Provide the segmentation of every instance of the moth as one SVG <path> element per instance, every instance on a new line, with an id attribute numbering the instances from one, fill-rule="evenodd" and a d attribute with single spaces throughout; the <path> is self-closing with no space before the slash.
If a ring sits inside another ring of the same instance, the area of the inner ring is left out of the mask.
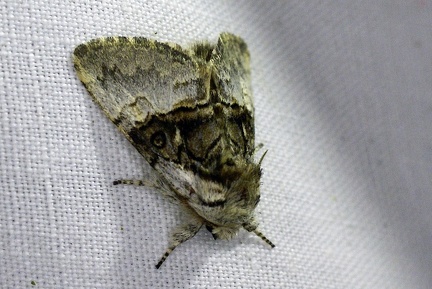
<path id="1" fill-rule="evenodd" d="M 202 42 L 185 49 L 176 44 L 164 43 L 141 37 L 109 37 L 95 39 L 80 45 L 73 51 L 73 63 L 79 78 L 97 104 L 155 170 L 157 178 L 153 180 L 116 180 L 114 184 L 149 186 L 158 190 L 183 208 L 187 216 L 187 221 L 176 229 L 172 235 L 167 249 L 155 267 L 159 268 L 175 248 L 192 237 L 204 226 L 210 231 L 215 239 L 230 239 L 242 228 L 257 235 L 271 247 L 276 246 L 258 230 L 254 212 L 260 198 L 261 163 L 265 153 L 258 162 L 253 161 L 256 150 L 254 139 L 254 109 L 252 101 L 250 78 L 250 55 L 244 41 L 239 37 L 229 33 L 221 33 L 216 44 Z"/>

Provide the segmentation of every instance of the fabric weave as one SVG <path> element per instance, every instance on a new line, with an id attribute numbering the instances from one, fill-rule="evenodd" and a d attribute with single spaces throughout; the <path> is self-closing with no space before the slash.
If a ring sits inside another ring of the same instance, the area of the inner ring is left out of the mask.
<path id="1" fill-rule="evenodd" d="M 0 119 L 0 288 L 426 288 L 432 288 L 432 146 L 432 80 L 432 4 L 428 1 L 298 1 L 28 1 L 5 0 L 0 7 Z M 154 266 L 165 250 L 171 230 L 182 220 L 180 210 L 149 188 L 112 187 L 115 179 L 151 177 L 150 167 L 93 103 L 78 79 L 72 65 L 71 54 L 75 46 L 92 38 L 112 35 L 141 36 L 185 45 L 201 40 L 215 41 L 222 30 L 232 32 L 245 39 L 251 52 L 252 78 L 256 117 L 256 143 L 263 143 L 268 151 L 263 163 L 262 196 L 257 211 L 261 231 L 277 245 L 273 250 L 254 235 L 244 232 L 231 241 L 214 241 L 206 230 L 177 248 L 158 271 Z"/>

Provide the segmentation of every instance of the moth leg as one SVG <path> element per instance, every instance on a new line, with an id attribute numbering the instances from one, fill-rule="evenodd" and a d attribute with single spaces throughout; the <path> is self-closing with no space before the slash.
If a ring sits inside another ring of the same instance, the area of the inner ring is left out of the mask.
<path id="1" fill-rule="evenodd" d="M 159 269 L 159 268 L 162 264 L 168 257 L 176 247 L 193 237 L 200 229 L 203 225 L 202 222 L 194 218 L 191 222 L 181 225 L 175 229 L 174 233 L 171 237 L 168 248 L 160 260 L 156 265 L 156 268 Z"/>
<path id="2" fill-rule="evenodd" d="M 272 247 L 270 248 L 274 248 L 275 246 L 268 238 L 264 236 L 264 234 L 259 231 L 256 229 L 252 231 L 265 242 L 269 245 Z"/>
<path id="3" fill-rule="evenodd" d="M 128 180 L 124 179 L 126 180 L 117 180 L 113 182 L 113 185 L 117 185 L 121 184 L 126 185 L 143 186 L 152 186 L 148 183 L 142 180 Z"/>
<path id="4" fill-rule="evenodd" d="M 243 225 L 244 229 L 248 231 L 248 232 L 252 232 L 256 234 L 259 237 L 272 248 L 276 247 L 275 246 L 266 236 L 257 229 L 257 225 L 253 223 L 249 224 L 245 224 Z"/>
<path id="5" fill-rule="evenodd" d="M 165 187 L 163 182 L 160 182 L 160 180 L 151 180 L 153 181 L 145 180 L 135 180 L 126 179 L 122 180 L 117 180 L 113 182 L 113 185 L 120 185 L 120 184 L 124 185 L 143 186 L 149 187 L 151 188 L 160 190 L 164 192 L 169 191 L 169 188 Z"/>

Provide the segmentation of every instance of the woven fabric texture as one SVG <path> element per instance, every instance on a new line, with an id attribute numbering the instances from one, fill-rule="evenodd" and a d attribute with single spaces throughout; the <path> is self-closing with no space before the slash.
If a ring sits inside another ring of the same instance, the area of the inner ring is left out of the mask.
<path id="1" fill-rule="evenodd" d="M 0 6 L 0 223 L 0 288 L 432 288 L 432 2 L 424 0 L 349 1 L 129 1 L 19 1 L 5 0 Z M 181 211 L 155 191 L 144 187 L 112 186 L 113 179 L 142 178 L 149 173 L 150 167 L 92 101 L 75 74 L 71 57 L 74 47 L 92 38 L 117 35 L 146 37 L 185 45 L 201 40 L 215 41 L 222 30 L 232 32 L 245 39 L 251 52 L 253 89 L 256 114 L 256 143 L 263 143 L 268 151 L 263 163 L 262 194 L 257 213 L 261 231 L 277 245 L 273 250 L 253 235 L 243 231 L 231 241 L 214 241 L 205 229 L 177 248 L 158 271 L 154 266 L 166 248 L 171 231 L 181 220 Z"/>

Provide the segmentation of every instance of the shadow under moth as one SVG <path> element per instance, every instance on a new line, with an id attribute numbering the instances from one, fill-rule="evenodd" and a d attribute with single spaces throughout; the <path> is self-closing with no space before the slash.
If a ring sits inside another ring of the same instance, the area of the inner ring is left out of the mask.
<path id="1" fill-rule="evenodd" d="M 158 269 L 177 246 L 191 238 L 204 226 L 210 231 L 215 239 L 231 239 L 241 228 L 254 233 L 272 247 L 273 243 L 258 230 L 254 212 L 260 198 L 259 190 L 263 155 L 257 164 L 254 160 L 255 148 L 254 139 L 254 111 L 250 83 L 250 58 L 247 46 L 241 38 L 229 33 L 222 33 L 216 44 L 200 43 L 185 49 L 176 44 L 164 43 L 140 37 L 110 37 L 94 39 L 75 48 L 73 55 L 73 62 L 79 78 L 95 101 L 156 172 L 157 178 L 153 180 L 117 180 L 114 185 L 123 184 L 154 187 L 181 206 L 187 214 L 187 222 L 175 229 L 170 240 L 168 248 L 156 266 Z"/>

